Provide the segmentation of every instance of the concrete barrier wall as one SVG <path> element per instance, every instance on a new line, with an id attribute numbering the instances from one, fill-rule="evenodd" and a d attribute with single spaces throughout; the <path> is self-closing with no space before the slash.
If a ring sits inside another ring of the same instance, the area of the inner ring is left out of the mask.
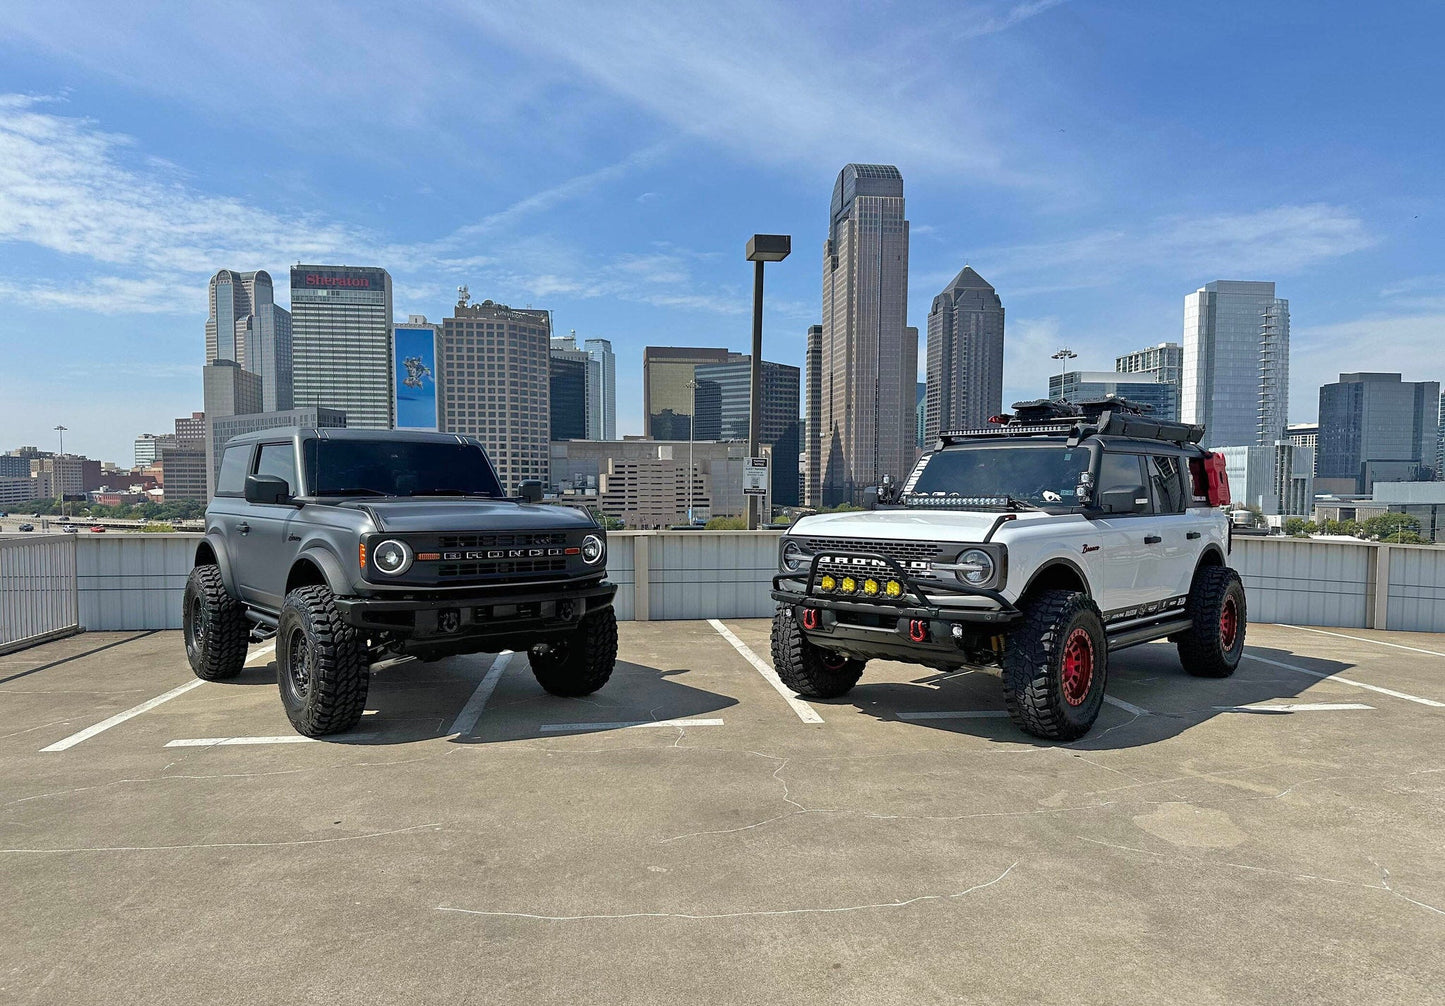
<path id="1" fill-rule="evenodd" d="M 1428 546 L 1385 546 L 1362 542 L 1239 536 L 1230 560 L 1246 582 L 1251 620 L 1321 626 L 1372 627 L 1431 632 L 1445 631 L 1445 549 Z M 616 605 L 619 618 L 645 620 L 768 617 L 774 605 L 768 595 L 780 532 L 624 532 L 609 534 L 608 576 L 619 585 Z M 69 551 L 74 567 L 51 566 L 42 576 L 11 572 L 0 577 L 0 612 L 17 611 L 22 602 L 60 612 L 68 601 L 83 628 L 114 630 L 179 628 L 181 595 L 198 535 L 182 533 L 38 539 L 24 544 Z"/>

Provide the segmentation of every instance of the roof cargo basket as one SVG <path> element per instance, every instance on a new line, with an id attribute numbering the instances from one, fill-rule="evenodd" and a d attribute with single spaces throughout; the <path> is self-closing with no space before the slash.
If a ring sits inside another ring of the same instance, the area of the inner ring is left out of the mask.
<path id="1" fill-rule="evenodd" d="M 940 435 L 941 444 L 958 443 L 966 440 L 1043 435 L 1067 435 L 1069 444 L 1075 445 L 1085 438 L 1096 435 L 1122 436 L 1181 444 L 1198 444 L 1205 432 L 1202 425 L 1152 418 L 1146 415 L 1153 406 L 1120 398 L 1106 398 L 1075 403 L 1064 400 L 1040 399 L 1013 403 L 1014 413 L 992 417 L 987 429 L 946 431 Z"/>

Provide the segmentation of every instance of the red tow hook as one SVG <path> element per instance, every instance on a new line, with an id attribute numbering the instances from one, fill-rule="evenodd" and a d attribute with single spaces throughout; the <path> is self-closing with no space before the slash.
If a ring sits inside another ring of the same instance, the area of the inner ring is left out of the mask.
<path id="1" fill-rule="evenodd" d="M 809 630 L 816 630 L 819 625 L 818 609 L 808 608 L 803 608 L 801 621 L 803 628 Z"/>
<path id="2" fill-rule="evenodd" d="M 922 643 L 926 641 L 929 633 L 928 624 L 927 620 L 917 619 L 911 619 L 909 629 L 911 641 Z"/>

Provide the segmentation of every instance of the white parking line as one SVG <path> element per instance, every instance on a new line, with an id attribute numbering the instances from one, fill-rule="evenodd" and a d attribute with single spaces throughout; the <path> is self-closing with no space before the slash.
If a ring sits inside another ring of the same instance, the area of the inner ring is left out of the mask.
<path id="1" fill-rule="evenodd" d="M 195 679 L 119 713 L 41 749 L 42 754 L 64 751 L 107 730 L 208 682 L 201 679 Z M 245 663 L 249 664 L 262 657 L 269 655 L 276 648 L 273 642 L 262 646 L 247 656 Z"/>
<path id="2" fill-rule="evenodd" d="M 1286 627 L 1314 633 L 1322 634 L 1389 647 L 1430 655 L 1445 657 L 1445 653 L 1385 641 L 1362 637 L 1310 627 L 1293 625 L 1282 623 Z"/>
<path id="3" fill-rule="evenodd" d="M 1239 712 L 1288 713 L 1318 711 L 1371 710 L 1375 708 L 1366 704 L 1350 703 L 1255 703 L 1255 704 L 1232 706 L 1214 706 L 1215 711 Z"/>
<path id="4" fill-rule="evenodd" d="M 317 739 L 299 735 L 209 738 L 176 739 L 166 743 L 166 748 L 259 745 L 282 744 L 315 743 Z M 349 740 L 355 735 L 347 735 Z"/>
<path id="5" fill-rule="evenodd" d="M 542 733 L 649 728 L 672 728 L 685 727 L 724 726 L 724 720 L 715 718 L 690 718 L 682 719 L 638 721 L 557 723 L 541 724 L 538 729 Z"/>
<path id="6" fill-rule="evenodd" d="M 449 733 L 460 735 L 471 735 L 490 697 L 513 655 L 513 651 L 504 651 L 495 657 L 488 671 L 451 726 Z"/>
<path id="7" fill-rule="evenodd" d="M 1145 715 L 1149 715 L 1149 711 L 1144 708 L 1106 694 L 1104 697 L 1104 702 L 1126 711 L 1136 716 Z"/>
<path id="8" fill-rule="evenodd" d="M 906 721 L 920 721 L 958 719 L 993 718 L 1006 718 L 1009 714 L 1002 710 L 959 710 L 950 711 L 900 712 L 896 714 L 898 719 Z"/>
<path id="9" fill-rule="evenodd" d="M 1245 658 L 1266 664 L 1303 673 L 1322 680 L 1335 681 L 1435 708 L 1445 708 L 1445 702 L 1421 697 L 1335 675 L 1311 670 L 1299 666 L 1245 653 Z"/>
<path id="10" fill-rule="evenodd" d="M 759 656 L 720 621 L 716 619 L 708 619 L 709 624 L 731 644 L 737 652 L 745 658 L 784 699 L 803 722 L 819 724 L 824 722 L 821 716 L 806 702 L 796 696 L 782 682 L 773 668 Z"/>

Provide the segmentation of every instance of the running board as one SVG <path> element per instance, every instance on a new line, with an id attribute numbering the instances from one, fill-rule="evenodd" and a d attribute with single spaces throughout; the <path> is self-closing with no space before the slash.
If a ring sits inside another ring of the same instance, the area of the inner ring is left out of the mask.
<path id="1" fill-rule="evenodd" d="M 1153 641 L 1193 629 L 1193 620 L 1186 618 L 1176 618 L 1121 631 L 1116 634 L 1107 633 L 1108 647 L 1111 652 L 1132 646 Z"/>

